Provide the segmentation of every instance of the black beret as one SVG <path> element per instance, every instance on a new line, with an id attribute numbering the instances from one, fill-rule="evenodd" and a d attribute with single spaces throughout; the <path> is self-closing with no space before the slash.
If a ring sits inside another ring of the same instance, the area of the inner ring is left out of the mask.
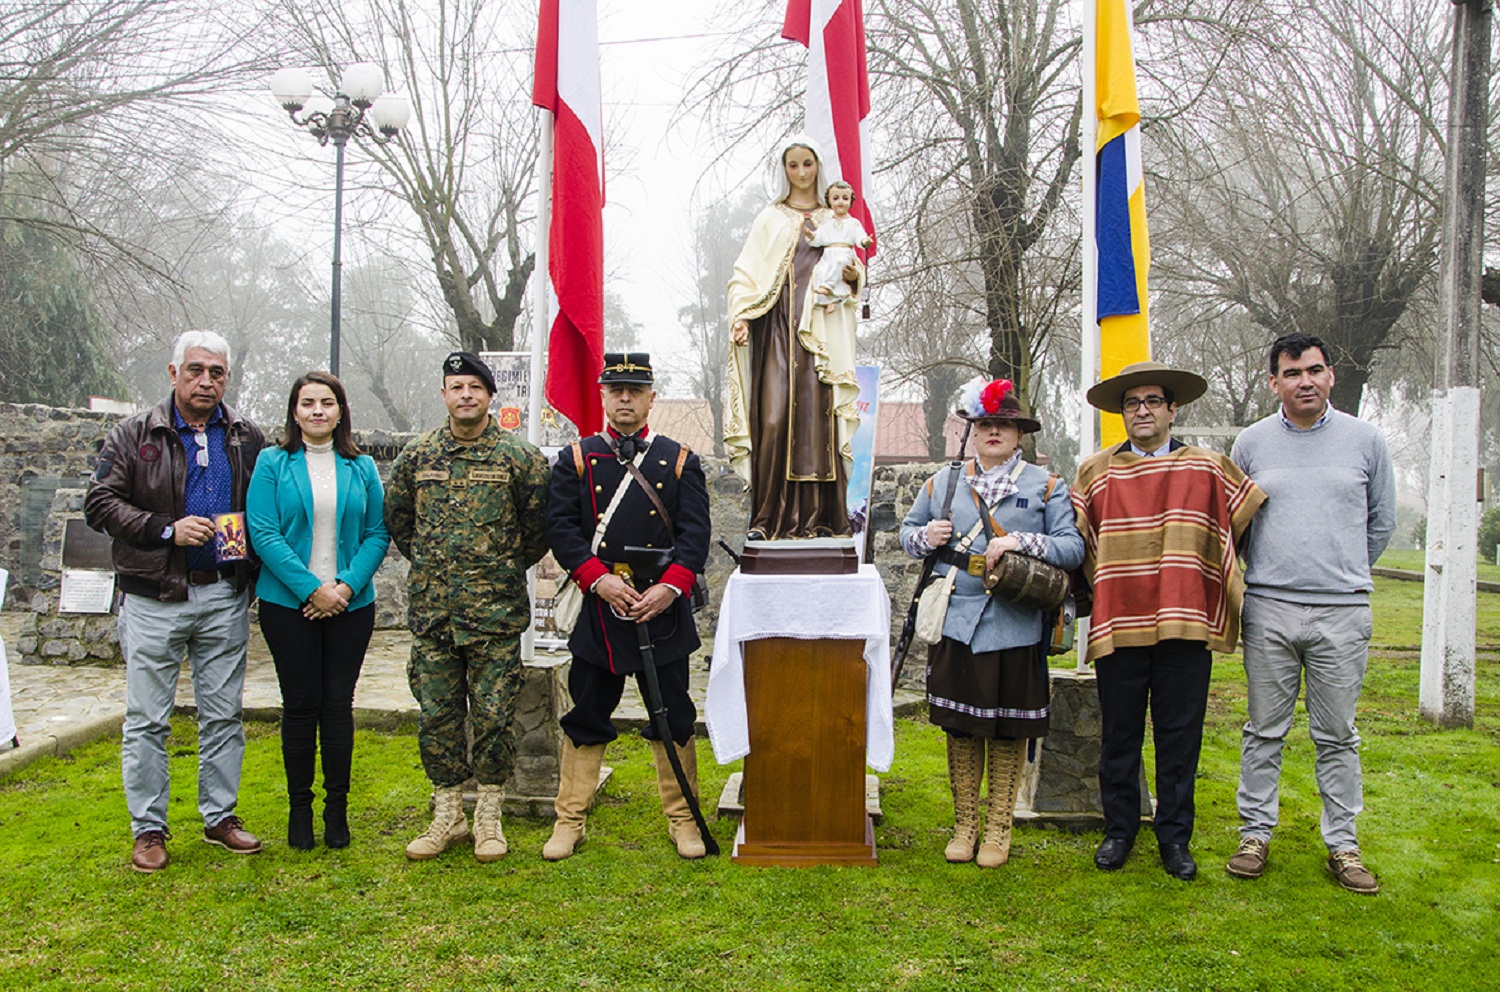
<path id="1" fill-rule="evenodd" d="M 478 377 L 484 384 L 491 395 L 496 393 L 496 386 L 492 370 L 482 359 L 471 353 L 460 351 L 449 353 L 443 364 L 443 376 L 470 375 Z"/>

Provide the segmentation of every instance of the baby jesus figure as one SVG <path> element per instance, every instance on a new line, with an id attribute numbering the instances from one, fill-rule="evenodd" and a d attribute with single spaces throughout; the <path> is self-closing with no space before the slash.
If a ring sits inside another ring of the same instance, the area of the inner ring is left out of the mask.
<path id="1" fill-rule="evenodd" d="M 849 215 L 855 197 L 853 189 L 847 182 L 837 181 L 828 186 L 826 196 L 834 216 L 823 221 L 814 232 L 809 245 L 825 249 L 813 272 L 814 304 L 823 306 L 830 314 L 839 305 L 852 301 L 852 290 L 842 275 L 845 267 L 855 262 L 855 247 L 868 247 L 872 242 L 859 220 Z"/>

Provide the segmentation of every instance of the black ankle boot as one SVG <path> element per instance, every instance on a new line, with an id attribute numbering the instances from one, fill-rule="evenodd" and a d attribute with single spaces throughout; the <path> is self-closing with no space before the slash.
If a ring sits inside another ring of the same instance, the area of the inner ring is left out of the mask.
<path id="1" fill-rule="evenodd" d="M 324 842 L 330 849 L 340 849 L 348 847 L 351 839 L 347 818 L 347 797 L 330 797 L 325 798 L 323 818 L 324 822 Z"/>
<path id="2" fill-rule="evenodd" d="M 310 805 L 298 805 L 290 808 L 287 835 L 287 843 L 290 848 L 298 850 L 313 850 L 315 843 L 312 809 Z"/>

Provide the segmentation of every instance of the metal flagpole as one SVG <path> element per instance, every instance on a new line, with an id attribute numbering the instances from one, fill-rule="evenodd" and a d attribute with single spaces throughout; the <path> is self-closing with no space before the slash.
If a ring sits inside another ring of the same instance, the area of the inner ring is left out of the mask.
<path id="1" fill-rule="evenodd" d="M 1082 101 L 1081 128 L 1082 164 L 1081 249 L 1083 297 L 1081 308 L 1079 454 L 1080 462 L 1095 451 L 1097 414 L 1084 397 L 1097 378 L 1100 346 L 1097 316 L 1097 291 L 1098 267 L 1096 234 L 1097 136 L 1097 82 L 1096 71 L 1097 17 L 1096 0 L 1083 0 L 1081 67 Z M 1087 671 L 1086 655 L 1089 632 L 1089 618 L 1080 615 L 1076 620 L 1077 670 Z"/>
<path id="2" fill-rule="evenodd" d="M 538 231 L 535 249 L 532 346 L 528 406 L 528 438 L 534 445 L 540 442 L 540 415 L 544 378 L 543 355 L 549 332 L 549 300 L 550 274 L 549 270 L 550 224 L 552 200 L 553 132 L 552 112 L 544 108 L 538 108 L 540 147 L 538 174 L 539 192 Z"/>
<path id="3" fill-rule="evenodd" d="M 527 438 L 533 444 L 540 444 L 541 436 L 540 410 L 544 383 L 543 355 L 549 331 L 549 295 L 550 279 L 549 264 L 551 197 L 553 154 L 553 114 L 545 108 L 538 108 L 540 147 L 538 174 L 539 194 L 538 223 L 534 254 L 533 326 L 528 391 L 528 415 Z M 522 638 L 522 660 L 533 660 L 535 653 L 535 623 L 527 626 Z M 534 566 L 527 570 L 528 597 L 534 608 L 536 597 L 536 570 Z"/>

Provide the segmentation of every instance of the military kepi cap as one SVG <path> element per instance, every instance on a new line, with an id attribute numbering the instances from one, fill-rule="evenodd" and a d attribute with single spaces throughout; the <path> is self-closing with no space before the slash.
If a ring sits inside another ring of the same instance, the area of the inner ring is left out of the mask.
<path id="1" fill-rule="evenodd" d="M 598 380 L 601 385 L 618 384 L 631 384 L 654 385 L 654 374 L 648 353 L 604 353 L 604 367 Z"/>
<path id="2" fill-rule="evenodd" d="M 492 371 L 488 365 L 476 355 L 468 352 L 458 351 L 449 354 L 443 364 L 443 376 L 470 375 L 478 377 L 484 384 L 491 395 L 496 393 L 496 386 Z"/>

